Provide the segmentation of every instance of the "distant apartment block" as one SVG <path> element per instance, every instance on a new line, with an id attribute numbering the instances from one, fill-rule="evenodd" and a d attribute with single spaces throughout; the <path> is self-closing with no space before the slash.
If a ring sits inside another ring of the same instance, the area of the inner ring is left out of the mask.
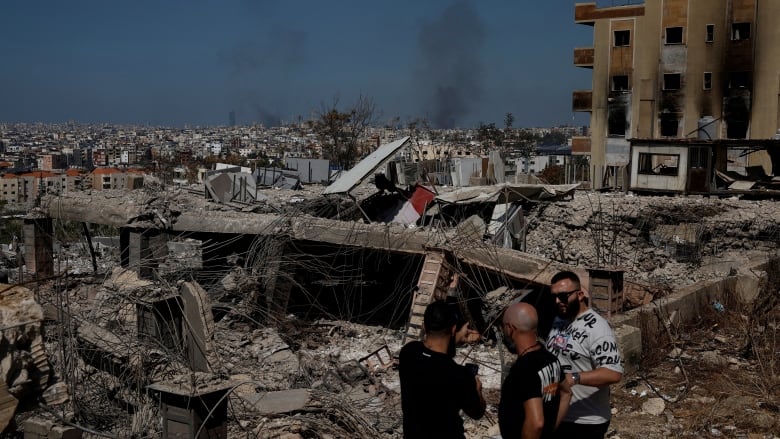
<path id="1" fill-rule="evenodd" d="M 573 154 L 590 158 L 593 184 L 595 188 L 613 185 L 619 168 L 624 169 L 631 159 L 631 146 L 657 144 L 659 139 L 671 147 L 692 140 L 702 142 L 704 154 L 688 159 L 681 156 L 679 166 L 682 172 L 690 172 L 690 166 L 709 166 L 715 159 L 714 146 L 743 144 L 747 152 L 746 166 L 763 166 L 767 174 L 780 175 L 780 170 L 771 170 L 771 160 L 765 149 L 757 152 L 750 142 L 776 138 L 780 124 L 780 1 L 738 0 L 648 0 L 641 4 L 599 8 L 596 3 L 580 3 L 575 5 L 575 23 L 593 27 L 593 46 L 576 48 L 574 52 L 574 65 L 592 70 L 592 89 L 573 92 L 573 110 L 590 113 L 590 137 L 575 137 L 572 141 Z"/>
<path id="2" fill-rule="evenodd" d="M 68 162 L 66 154 L 61 154 L 45 154 L 40 156 L 40 169 L 46 171 L 59 170 L 63 170 L 68 168 Z"/>
<path id="3" fill-rule="evenodd" d="M 2 192 L 0 193 L 1 199 L 4 203 L 15 204 L 19 202 L 20 195 L 19 194 L 19 187 L 20 179 L 16 176 L 12 174 L 4 174 L 2 177 Z"/>
<path id="4" fill-rule="evenodd" d="M 92 173 L 92 190 L 99 190 L 126 189 L 138 189 L 143 187 L 143 173 L 131 170 L 126 171 L 115 168 L 97 168 Z"/>
<path id="5" fill-rule="evenodd" d="M 108 163 L 108 158 L 105 149 L 99 148 L 101 149 L 96 149 L 92 151 L 92 157 L 93 165 L 97 167 L 102 166 L 106 166 Z"/>
<path id="6" fill-rule="evenodd" d="M 539 173 L 549 166 L 563 166 L 566 162 L 566 157 L 559 155 L 537 155 L 532 157 L 526 158 L 515 159 L 515 165 L 518 173 L 538 174 Z"/>
<path id="7" fill-rule="evenodd" d="M 10 204 L 31 204 L 37 197 L 48 194 L 54 195 L 67 193 L 70 187 L 75 187 L 75 178 L 70 176 L 65 173 L 56 173 L 48 171 L 36 171 L 18 174 L 7 173 L 2 176 L 2 191 L 0 191 L 0 200 Z"/>

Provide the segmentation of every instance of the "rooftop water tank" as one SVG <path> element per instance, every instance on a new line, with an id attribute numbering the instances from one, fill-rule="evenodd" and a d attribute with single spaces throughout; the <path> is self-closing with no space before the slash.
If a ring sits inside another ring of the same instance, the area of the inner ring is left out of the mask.
<path id="1" fill-rule="evenodd" d="M 698 122 L 698 129 L 697 131 L 699 140 L 712 140 L 716 139 L 716 126 L 714 117 L 710 116 L 705 116 L 700 118 Z"/>

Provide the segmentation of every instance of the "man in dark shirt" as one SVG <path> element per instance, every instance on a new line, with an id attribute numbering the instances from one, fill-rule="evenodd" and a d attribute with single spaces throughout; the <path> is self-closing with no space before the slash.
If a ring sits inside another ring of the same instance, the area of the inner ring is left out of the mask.
<path id="1" fill-rule="evenodd" d="M 565 378 L 561 366 L 556 357 L 547 351 L 537 338 L 538 317 L 535 308 L 527 303 L 520 302 L 510 305 L 505 311 L 503 317 L 503 340 L 510 352 L 514 353 L 518 356 L 502 386 L 499 407 L 499 423 L 502 439 L 545 439 L 552 438 L 555 429 L 567 410 L 571 397 L 570 389 L 561 384 Z"/>
<path id="2" fill-rule="evenodd" d="M 442 301 L 429 304 L 425 311 L 423 324 L 425 332 L 424 342 L 414 341 L 405 345 L 400 352 L 399 361 L 404 438 L 409 439 L 423 438 L 459 439 L 464 438 L 463 421 L 459 413 L 462 409 L 470 418 L 479 419 L 484 415 L 485 407 L 480 380 L 469 369 L 456 363 L 453 359 L 455 344 L 465 340 L 475 332 L 469 329 L 467 323 L 461 330 L 456 331 L 457 318 L 452 306 Z"/>

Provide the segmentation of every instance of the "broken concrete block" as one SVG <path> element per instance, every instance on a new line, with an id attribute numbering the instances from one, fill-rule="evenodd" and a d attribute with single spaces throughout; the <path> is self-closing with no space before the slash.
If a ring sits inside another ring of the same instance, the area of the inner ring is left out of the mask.
<path id="1" fill-rule="evenodd" d="M 191 369 L 195 371 L 211 372 L 211 364 L 216 363 L 214 344 L 213 346 L 214 321 L 206 291 L 198 284 L 194 282 L 185 282 L 181 285 L 180 294 L 182 298 L 185 317 L 183 330 Z"/>
<path id="2" fill-rule="evenodd" d="M 309 403 L 311 395 L 309 389 L 292 389 L 290 390 L 277 391 L 247 395 L 243 397 L 251 409 L 261 414 L 282 414 L 302 410 Z"/>
<path id="3" fill-rule="evenodd" d="M 483 237 L 486 232 L 486 224 L 482 218 L 477 215 L 473 215 L 456 226 L 455 235 L 458 239 L 463 239 L 477 241 L 482 241 Z"/>
<path id="4" fill-rule="evenodd" d="M 70 397 L 67 386 L 64 382 L 60 381 L 47 388 L 43 393 L 43 398 L 47 405 L 53 406 L 54 405 L 58 405 L 64 403 L 68 401 Z"/>
<path id="5" fill-rule="evenodd" d="M 14 286 L 4 290 L 0 298 L 0 325 L 3 329 L 0 333 L 0 381 L 7 392 L 17 399 L 22 399 L 31 391 L 38 391 L 48 380 L 50 371 L 47 356 L 43 347 L 41 323 L 43 319 L 43 308 L 34 300 L 34 294 L 31 290 L 18 286 Z"/>
<path id="6" fill-rule="evenodd" d="M 48 439 L 82 439 L 82 431 L 74 427 L 55 425 L 51 430 L 48 435 Z"/>
<path id="7" fill-rule="evenodd" d="M 104 283 L 104 287 L 110 289 L 115 290 L 123 294 L 128 294 L 136 290 L 148 287 L 153 286 L 153 282 L 139 278 L 139 276 L 137 272 L 118 267 L 113 270 L 111 277 Z"/>
<path id="8" fill-rule="evenodd" d="M 664 412 L 665 408 L 665 404 L 663 399 L 659 398 L 651 398 L 644 402 L 642 406 L 642 410 L 647 413 L 655 416 L 659 416 Z"/>
<path id="9" fill-rule="evenodd" d="M 13 419 L 18 402 L 18 400 L 11 395 L 8 391 L 6 384 L 3 380 L 0 380 L 0 433 L 10 424 Z"/>
<path id="10" fill-rule="evenodd" d="M 32 417 L 24 421 L 22 425 L 25 435 L 25 439 L 27 439 L 29 435 L 33 435 L 44 438 L 48 437 L 49 433 L 54 426 L 54 422 L 50 420 L 38 417 Z"/>

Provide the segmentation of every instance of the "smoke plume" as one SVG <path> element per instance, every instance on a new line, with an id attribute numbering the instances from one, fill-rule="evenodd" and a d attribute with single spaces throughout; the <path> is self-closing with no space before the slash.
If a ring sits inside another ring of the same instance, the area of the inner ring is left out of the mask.
<path id="1" fill-rule="evenodd" d="M 423 22 L 418 35 L 418 44 L 421 57 L 421 61 L 415 81 L 420 90 L 419 95 L 424 97 L 423 110 L 429 117 L 433 126 L 439 128 L 451 128 L 462 122 L 464 117 L 468 115 L 474 103 L 480 100 L 483 88 L 482 81 L 483 70 L 480 54 L 485 38 L 484 26 L 475 7 L 469 1 L 458 1 L 443 10 L 440 16 L 429 22 Z"/>

